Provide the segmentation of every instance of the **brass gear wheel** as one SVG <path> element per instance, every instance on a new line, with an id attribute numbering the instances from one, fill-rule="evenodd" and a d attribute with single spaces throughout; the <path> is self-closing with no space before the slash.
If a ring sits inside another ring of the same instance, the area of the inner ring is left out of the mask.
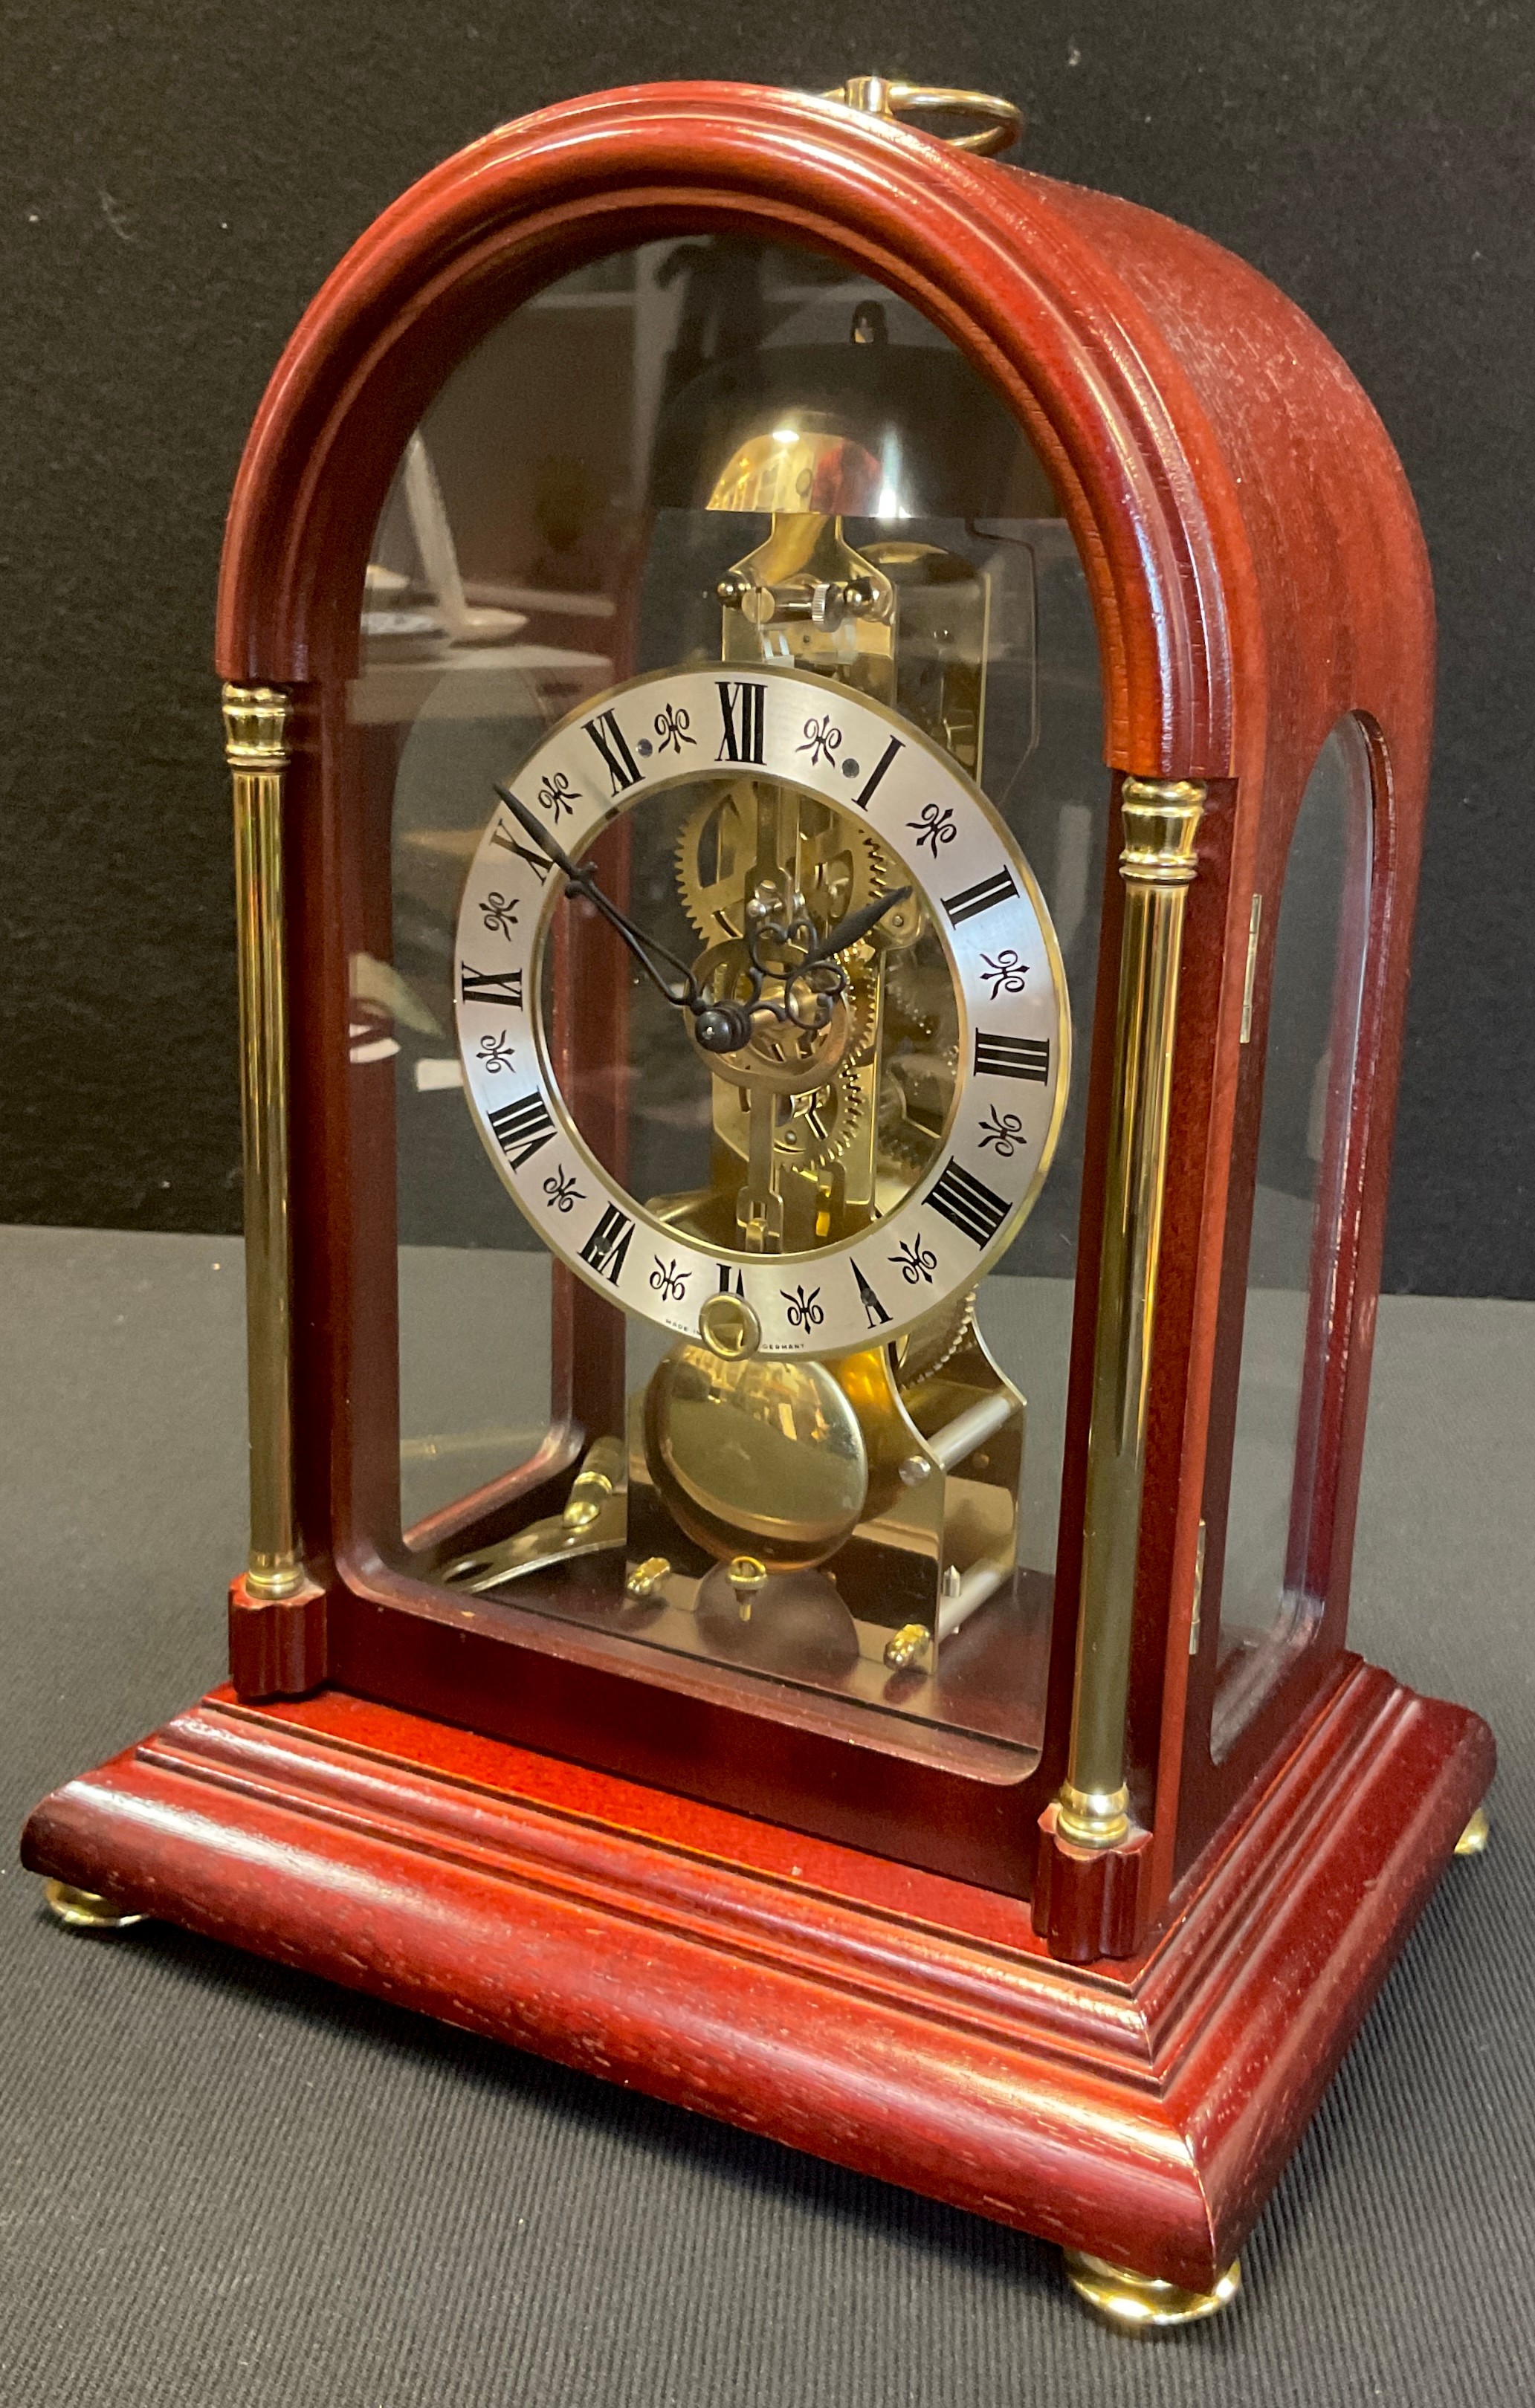
<path id="1" fill-rule="evenodd" d="M 882 1080 L 879 1098 L 878 1159 L 880 1171 L 891 1178 L 903 1177 L 908 1184 L 927 1168 L 940 1140 L 937 1133 L 910 1114 L 905 1089 L 888 1069 Z"/>
<path id="2" fill-rule="evenodd" d="M 853 1026 L 846 1055 L 847 1062 L 856 1065 L 868 1061 L 873 1046 L 878 1024 L 879 989 L 869 949 L 862 945 L 838 957 L 850 978 L 845 998 Z"/>
<path id="3" fill-rule="evenodd" d="M 973 1326 L 975 1297 L 974 1292 L 950 1299 L 919 1321 L 895 1347 L 897 1386 L 905 1395 L 940 1373 L 968 1340 Z"/>
<path id="4" fill-rule="evenodd" d="M 684 822 L 677 841 L 676 872 L 682 904 L 696 932 L 710 944 L 741 937 L 747 880 L 756 854 L 756 790 L 752 781 L 739 779 L 709 788 Z M 808 875 L 804 891 L 812 917 L 825 928 L 887 891 L 892 880 L 891 859 L 870 833 L 828 806 L 811 806 L 826 816 L 828 825 L 801 843 L 801 859 Z"/>
<path id="5" fill-rule="evenodd" d="M 880 1087 L 878 1137 L 879 1168 L 887 1177 L 917 1178 L 928 1166 L 940 1140 L 958 1078 L 957 1050 L 946 1046 L 940 1052 L 894 1055 L 886 1061 Z"/>
<path id="6" fill-rule="evenodd" d="M 910 952 L 893 952 L 889 957 L 886 989 L 887 1017 L 913 1039 L 937 1039 L 955 1025 L 955 1010 L 952 980 L 945 966 L 933 961 L 915 958 Z"/>

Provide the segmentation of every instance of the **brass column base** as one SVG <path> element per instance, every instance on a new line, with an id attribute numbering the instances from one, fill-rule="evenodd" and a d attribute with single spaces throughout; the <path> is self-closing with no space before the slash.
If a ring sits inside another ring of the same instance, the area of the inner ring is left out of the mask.
<path id="1" fill-rule="evenodd" d="M 44 1884 L 45 1905 L 57 1919 L 71 1928 L 105 1933 L 122 1930 L 149 1919 L 141 1913 L 120 1910 L 100 1895 L 76 1887 L 60 1880 L 50 1879 Z"/>
<path id="2" fill-rule="evenodd" d="M 1089 2254 L 1069 2250 L 1063 2252 L 1068 2276 L 1074 2289 L 1098 2314 L 1121 2330 L 1167 2329 L 1212 2316 L 1237 2296 L 1241 2281 L 1239 2261 L 1233 2261 L 1211 2291 L 1202 2293 L 1113 2266 Z"/>

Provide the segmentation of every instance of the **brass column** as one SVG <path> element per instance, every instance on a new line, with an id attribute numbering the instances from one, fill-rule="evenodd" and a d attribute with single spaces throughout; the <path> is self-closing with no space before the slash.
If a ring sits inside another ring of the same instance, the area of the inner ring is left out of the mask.
<path id="1" fill-rule="evenodd" d="M 1058 1799 L 1056 1829 L 1078 1845 L 1112 1847 L 1129 1830 L 1126 1726 L 1145 1454 L 1148 1388 L 1168 1153 L 1170 1087 L 1186 890 L 1195 876 L 1194 846 L 1207 790 L 1198 783 L 1125 779 L 1120 795 L 1126 840 L 1119 866 L 1126 887 L 1115 1034 L 1114 1072 L 1088 1448 L 1083 1558 L 1068 1779 Z"/>
<path id="2" fill-rule="evenodd" d="M 241 1031 L 251 1513 L 251 1541 L 246 1586 L 251 1596 L 274 1600 L 294 1595 L 304 1584 L 294 1495 L 288 1121 L 288 1072 L 281 836 L 283 779 L 288 760 L 289 698 L 277 689 L 229 685 L 222 692 L 226 752 L 233 780 Z"/>

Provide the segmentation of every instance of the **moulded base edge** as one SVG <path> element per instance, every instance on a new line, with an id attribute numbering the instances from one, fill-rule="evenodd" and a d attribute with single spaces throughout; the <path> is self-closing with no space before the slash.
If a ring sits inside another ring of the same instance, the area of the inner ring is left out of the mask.
<path id="1" fill-rule="evenodd" d="M 1139 1961 L 1073 1968 L 1052 1960 L 1033 1933 L 1026 1905 L 328 1690 L 302 1702 L 252 1708 L 220 1689 L 144 1742 L 51 1795 L 28 1822 L 22 1857 L 32 1869 L 113 1901 L 526 2048 L 1159 2279 L 1207 2291 L 1233 2260 L 1492 1774 L 1492 1740 L 1478 1719 L 1356 1664 L 1251 1813 L 1195 1870 L 1171 1924 Z"/>

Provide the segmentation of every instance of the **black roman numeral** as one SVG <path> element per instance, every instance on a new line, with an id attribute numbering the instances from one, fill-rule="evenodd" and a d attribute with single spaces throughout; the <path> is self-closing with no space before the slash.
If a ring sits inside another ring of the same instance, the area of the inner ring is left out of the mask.
<path id="1" fill-rule="evenodd" d="M 500 1147 L 515 1169 L 520 1168 L 556 1134 L 555 1123 L 541 1095 L 535 1090 L 489 1114 L 490 1125 Z"/>
<path id="2" fill-rule="evenodd" d="M 719 1268 L 719 1293 L 743 1298 L 743 1283 L 741 1270 L 727 1264 L 722 1264 Z"/>
<path id="3" fill-rule="evenodd" d="M 974 1072 L 1045 1082 L 1049 1079 L 1050 1047 L 1047 1039 L 1019 1039 L 979 1031 L 975 1038 Z"/>
<path id="4" fill-rule="evenodd" d="M 1019 891 L 1010 872 L 1005 868 L 950 897 L 942 899 L 941 907 L 953 925 L 985 912 L 1015 896 Z"/>
<path id="5" fill-rule="evenodd" d="M 524 974 L 521 968 L 500 973 L 486 973 L 473 968 L 466 963 L 461 965 L 461 1000 L 466 1003 L 480 1002 L 495 1006 L 524 1008 Z"/>
<path id="6" fill-rule="evenodd" d="M 509 827 L 498 823 L 492 830 L 491 840 L 493 844 L 512 853 L 534 871 L 541 886 L 546 881 L 553 866 L 552 861 L 548 856 L 518 841 L 511 833 Z"/>
<path id="7" fill-rule="evenodd" d="M 766 685 L 757 681 L 717 681 L 722 718 L 722 741 L 715 759 L 763 766 Z"/>
<path id="8" fill-rule="evenodd" d="M 882 757 L 853 799 L 854 805 L 867 810 L 873 795 L 893 764 L 899 752 L 904 748 L 902 739 L 892 736 Z"/>
<path id="9" fill-rule="evenodd" d="M 862 1273 L 857 1264 L 854 1262 L 852 1267 L 868 1327 L 872 1328 L 889 1322 L 890 1316 L 882 1305 L 876 1292 Z"/>
<path id="10" fill-rule="evenodd" d="M 613 709 L 609 709 L 584 724 L 584 729 L 594 743 L 610 773 L 611 796 L 616 796 L 638 783 L 641 774 L 618 723 Z"/>
<path id="11" fill-rule="evenodd" d="M 616 1286 L 622 1272 L 635 1226 L 634 1222 L 615 1206 L 608 1205 L 581 1253 L 582 1260 Z"/>
<path id="12" fill-rule="evenodd" d="M 995 1236 L 1009 1210 L 1008 1204 L 951 1157 L 942 1174 L 925 1200 L 928 1207 L 945 1218 L 980 1248 L 983 1248 Z"/>
<path id="13" fill-rule="evenodd" d="M 973 886 L 966 886 L 955 896 L 944 896 L 942 905 L 953 927 L 958 927 L 962 920 L 971 920 L 984 910 L 996 910 L 998 903 L 1010 903 L 1017 890 L 1017 883 L 1009 869 L 998 869 L 994 878 L 977 879 Z"/>

